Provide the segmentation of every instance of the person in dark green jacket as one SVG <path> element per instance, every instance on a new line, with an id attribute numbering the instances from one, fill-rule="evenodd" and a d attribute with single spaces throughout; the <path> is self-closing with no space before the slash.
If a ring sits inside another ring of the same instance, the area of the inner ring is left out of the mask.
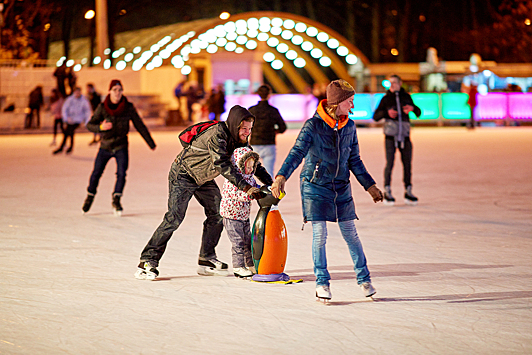
<path id="1" fill-rule="evenodd" d="M 84 213 L 88 212 L 93 202 L 100 179 L 108 162 L 111 158 L 115 158 L 117 165 L 117 177 L 112 199 L 112 205 L 117 216 L 121 215 L 123 209 L 120 201 L 126 181 L 126 174 L 128 167 L 129 157 L 128 144 L 129 122 L 131 121 L 136 129 L 141 135 L 151 149 L 154 150 L 156 145 L 147 128 L 138 114 L 133 104 L 129 102 L 123 94 L 123 88 L 121 82 L 115 79 L 111 81 L 108 94 L 103 103 L 98 106 L 93 115 L 86 126 L 91 132 L 100 133 L 100 146 L 89 181 L 88 194 L 82 208 Z"/>

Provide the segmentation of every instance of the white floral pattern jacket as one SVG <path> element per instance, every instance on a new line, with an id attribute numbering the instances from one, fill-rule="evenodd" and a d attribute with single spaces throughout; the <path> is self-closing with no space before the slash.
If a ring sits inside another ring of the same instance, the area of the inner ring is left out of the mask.
<path id="1" fill-rule="evenodd" d="M 220 208 L 220 215 L 224 218 L 236 220 L 245 220 L 249 219 L 252 199 L 248 194 L 238 188 L 226 179 L 222 189 L 222 198 Z M 242 176 L 244 180 L 254 187 L 259 187 L 253 176 L 259 160 L 259 155 L 248 147 L 236 148 L 231 157 L 231 162 Z M 245 162 L 249 159 L 254 159 L 253 170 L 251 174 L 245 174 Z"/>

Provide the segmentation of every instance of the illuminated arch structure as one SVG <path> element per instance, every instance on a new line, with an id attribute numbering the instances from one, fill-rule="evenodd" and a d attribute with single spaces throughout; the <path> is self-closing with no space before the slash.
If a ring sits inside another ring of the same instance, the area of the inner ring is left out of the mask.
<path id="1" fill-rule="evenodd" d="M 206 76 L 213 82 L 211 62 L 221 55 L 242 54 L 243 59 L 246 55 L 259 65 L 259 70 L 278 93 L 289 93 L 291 85 L 296 92 L 304 93 L 312 82 L 326 83 L 333 79 L 340 78 L 354 82 L 348 70 L 349 66 L 366 67 L 369 63 L 368 59 L 344 37 L 326 26 L 304 17 L 282 12 L 250 12 L 231 16 L 229 20 L 209 19 L 158 27 L 148 35 L 147 29 L 117 35 L 115 42 L 120 49 L 108 54 L 114 58 L 116 70 L 123 70 L 129 67 L 135 71 L 143 69 L 150 70 L 166 65 L 171 65 L 180 70 L 183 75 L 197 75 L 194 71 L 199 67 L 207 68 Z M 87 64 L 87 58 L 78 63 L 70 61 L 77 71 Z M 107 60 L 103 63 L 105 68 L 110 68 L 111 61 Z M 82 53 L 76 54 L 73 49 L 73 57 L 83 58 Z M 94 62 L 100 64 L 98 56 Z M 58 60 L 58 66 L 65 59 Z M 154 38 L 154 32 L 160 36 Z"/>

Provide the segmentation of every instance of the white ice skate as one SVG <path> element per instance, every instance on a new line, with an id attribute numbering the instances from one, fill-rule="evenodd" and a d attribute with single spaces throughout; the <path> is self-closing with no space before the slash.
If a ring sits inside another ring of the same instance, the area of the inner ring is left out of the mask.
<path id="1" fill-rule="evenodd" d="M 244 267 L 239 267 L 241 268 L 233 268 L 233 272 L 236 277 L 241 278 L 248 278 L 253 276 L 253 275 L 252 271 Z"/>
<path id="2" fill-rule="evenodd" d="M 370 281 L 360 284 L 360 286 L 363 292 L 366 297 L 372 297 L 376 292 L 375 288 L 372 285 Z"/>
<path id="3" fill-rule="evenodd" d="M 330 305 L 330 300 L 332 297 L 329 286 L 323 285 L 318 285 L 316 288 L 316 295 L 317 301 L 326 305 Z"/>

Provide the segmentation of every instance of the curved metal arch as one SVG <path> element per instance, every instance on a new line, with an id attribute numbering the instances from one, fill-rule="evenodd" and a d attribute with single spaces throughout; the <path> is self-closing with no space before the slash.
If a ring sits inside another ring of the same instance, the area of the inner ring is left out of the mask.
<path id="1" fill-rule="evenodd" d="M 229 21 L 235 22 L 239 20 L 247 20 L 251 18 L 255 18 L 259 19 L 263 17 L 289 19 L 295 22 L 302 22 L 308 27 L 312 26 L 318 30 L 327 33 L 328 36 L 336 39 L 360 60 L 365 65 L 369 64 L 369 60 L 365 56 L 358 48 L 353 45 L 344 37 L 335 31 L 320 23 L 302 16 L 282 12 L 268 11 L 259 11 L 257 12 L 250 12 L 233 15 L 229 19 L 223 20 L 215 20 L 195 30 L 195 35 L 187 40 L 181 47 L 185 46 L 190 43 L 200 35 L 219 25 L 223 25 Z M 319 48 L 331 61 L 330 68 L 335 72 L 338 77 L 350 81 L 351 79 L 345 65 L 339 58 L 340 56 L 335 53 L 323 42 L 318 41 L 315 37 L 308 36 L 306 32 L 302 33 L 296 32 L 299 35 L 309 40 L 315 48 Z M 303 92 L 301 90 L 304 80 L 294 67 L 292 61 L 282 58 L 283 64 L 282 70 L 297 90 Z M 300 45 L 291 44 L 291 46 L 296 48 L 299 56 L 304 58 L 308 66 L 307 71 L 315 81 L 322 81 L 325 76 L 306 54 L 302 55 L 304 51 L 300 49 Z M 288 42 L 278 35 L 267 34 L 271 37 L 276 37 L 279 41 Z M 322 75 L 317 74 L 318 70 Z"/>
<path id="2" fill-rule="evenodd" d="M 290 19 L 296 22 L 302 22 L 311 25 L 335 38 L 344 45 L 354 54 L 359 58 L 365 66 L 370 64 L 370 62 L 366 56 L 355 46 L 351 43 L 342 35 L 330 28 L 318 22 L 305 17 L 289 13 L 270 11 L 257 11 L 255 12 L 249 12 L 232 15 L 228 20 L 219 20 L 212 24 L 197 29 L 196 34 L 205 32 L 209 29 L 225 23 L 228 21 L 235 21 L 241 19 L 268 17 L 272 18 L 276 17 Z M 327 47 L 321 42 L 317 41 L 322 46 Z"/>

